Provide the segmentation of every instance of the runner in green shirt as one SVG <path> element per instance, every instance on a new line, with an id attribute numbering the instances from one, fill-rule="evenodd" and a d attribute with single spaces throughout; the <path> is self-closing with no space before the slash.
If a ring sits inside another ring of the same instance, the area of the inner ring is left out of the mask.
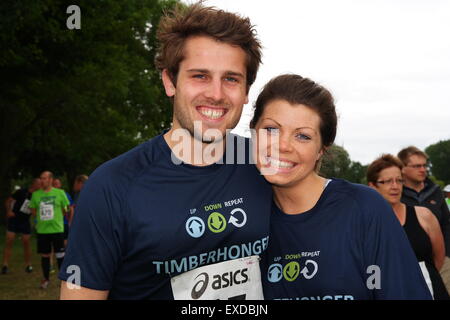
<path id="1" fill-rule="evenodd" d="M 64 228 L 63 217 L 69 206 L 69 201 L 63 190 L 52 187 L 53 175 L 50 171 L 45 171 L 40 175 L 41 183 L 41 189 L 34 192 L 29 205 L 33 215 L 37 217 L 37 222 L 36 226 L 37 234 L 38 253 L 42 255 L 42 269 L 44 277 L 41 283 L 41 288 L 46 289 L 49 283 L 50 263 L 50 255 L 53 247 L 59 268 L 62 263 L 64 255 Z"/>

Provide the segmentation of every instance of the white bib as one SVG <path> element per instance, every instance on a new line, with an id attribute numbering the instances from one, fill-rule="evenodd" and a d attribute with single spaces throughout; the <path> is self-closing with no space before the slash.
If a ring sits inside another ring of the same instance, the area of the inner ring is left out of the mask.
<path id="1" fill-rule="evenodd" d="M 40 206 L 40 220 L 43 221 L 53 220 L 54 216 L 54 212 L 53 205 L 51 204 L 41 203 Z"/>
<path id="2" fill-rule="evenodd" d="M 171 278 L 171 283 L 174 299 L 176 300 L 263 300 L 263 295 L 258 255 L 248 257 L 237 259 L 200 267 Z"/>
<path id="3" fill-rule="evenodd" d="M 31 211 L 29 207 L 30 200 L 26 199 L 25 200 L 22 205 L 20 209 L 20 211 L 24 213 L 29 215 L 30 213 L 31 215 Z"/>

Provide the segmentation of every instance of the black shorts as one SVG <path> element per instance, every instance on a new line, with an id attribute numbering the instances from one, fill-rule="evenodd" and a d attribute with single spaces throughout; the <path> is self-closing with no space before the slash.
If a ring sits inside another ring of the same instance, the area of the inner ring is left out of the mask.
<path id="1" fill-rule="evenodd" d="M 39 254 L 50 254 L 51 252 L 52 246 L 54 251 L 56 253 L 64 252 L 64 234 L 62 233 L 55 233 L 53 234 L 37 234 L 37 249 Z"/>
<path id="2" fill-rule="evenodd" d="M 7 231 L 15 233 L 27 235 L 31 234 L 31 229 L 29 219 L 21 219 L 16 217 L 12 217 L 7 219 Z"/>

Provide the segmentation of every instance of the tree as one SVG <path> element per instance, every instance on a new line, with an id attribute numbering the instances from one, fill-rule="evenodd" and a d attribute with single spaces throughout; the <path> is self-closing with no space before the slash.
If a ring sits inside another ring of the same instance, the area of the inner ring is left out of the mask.
<path id="1" fill-rule="evenodd" d="M 358 183 L 365 183 L 365 174 L 367 168 L 360 163 L 351 161 L 348 152 L 342 147 L 334 144 L 326 151 L 328 152 L 324 155 L 320 171 L 321 175 L 328 178 L 339 178 L 347 180 L 351 182 Z"/>
<path id="2" fill-rule="evenodd" d="M 12 179 L 19 174 L 35 176 L 44 170 L 51 170 L 58 174 L 66 173 L 70 181 L 78 173 L 90 173 L 95 167 L 169 127 L 171 119 L 171 103 L 165 96 L 158 73 L 154 67 L 156 27 L 164 9 L 172 7 L 176 0 L 139 0 L 77 1 L 81 11 L 81 30 L 69 30 L 65 24 L 70 15 L 65 12 L 71 1 L 57 0 L 26 1 L 14 0 L 3 0 L 0 5 L 0 75 L 0 206 L 3 211 L 3 200 L 10 191 Z"/>
<path id="3" fill-rule="evenodd" d="M 445 141 L 440 141 L 427 147 L 425 151 L 429 157 L 431 164 L 431 168 L 433 176 L 442 181 L 446 184 L 450 184 L 450 140 L 443 140 Z"/>

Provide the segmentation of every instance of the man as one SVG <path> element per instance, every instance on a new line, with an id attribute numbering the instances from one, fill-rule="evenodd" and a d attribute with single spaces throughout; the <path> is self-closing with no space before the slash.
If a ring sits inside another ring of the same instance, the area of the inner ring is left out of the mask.
<path id="1" fill-rule="evenodd" d="M 211 275 L 224 275 L 223 284 L 215 283 L 217 291 L 229 298 L 246 296 L 249 292 L 230 292 L 243 285 L 260 286 L 257 274 L 249 274 L 255 258 L 267 247 L 271 193 L 270 187 L 251 164 L 228 164 L 229 154 L 235 150 L 227 144 L 226 153 L 224 142 L 235 141 L 235 136 L 226 137 L 227 130 L 236 127 L 244 104 L 248 102 L 248 91 L 256 76 L 261 57 L 260 45 L 248 20 L 227 12 L 194 4 L 184 9 L 180 6 L 173 13 L 162 18 L 158 35 L 160 46 L 156 63 L 162 74 L 162 79 L 166 94 L 173 102 L 173 125 L 171 129 L 128 152 L 100 166 L 89 178 L 78 201 L 69 239 L 67 253 L 61 273 L 61 299 L 182 299 L 217 298 L 206 278 L 209 272 L 198 273 L 197 278 L 191 273 L 206 267 L 212 267 Z M 189 283 L 188 291 L 180 289 L 180 283 Z M 234 278 L 234 285 L 230 286 L 230 273 Z M 244 260 L 249 263 L 245 266 L 240 265 Z"/>
<path id="2" fill-rule="evenodd" d="M 74 181 L 72 191 L 73 189 L 73 208 L 75 208 L 79 197 L 79 195 L 85 183 L 88 179 L 88 176 L 84 174 L 77 175 Z"/>
<path id="3" fill-rule="evenodd" d="M 9 261 L 12 251 L 12 246 L 15 240 L 16 234 L 22 234 L 22 239 L 24 250 L 24 257 L 26 266 L 25 270 L 27 273 L 31 273 L 33 269 L 31 263 L 31 248 L 30 244 L 31 230 L 29 218 L 31 213 L 29 206 L 32 193 L 40 188 L 40 178 L 34 179 L 29 187 L 18 190 L 6 200 L 7 227 L 5 249 L 4 249 L 2 273 L 3 274 L 9 273 Z"/>
<path id="4" fill-rule="evenodd" d="M 427 168 L 428 156 L 422 151 L 414 146 L 410 146 L 401 150 L 398 154 L 398 158 L 403 162 L 404 166 L 402 173 L 405 181 L 401 201 L 406 204 L 413 206 L 423 206 L 429 208 L 438 219 L 444 239 L 446 250 L 446 258 L 443 266 L 441 270 L 441 275 L 449 292 L 450 292 L 450 213 L 442 192 L 440 188 L 427 177 Z"/>
<path id="5" fill-rule="evenodd" d="M 69 202 L 64 191 L 53 187 L 53 174 L 49 171 L 45 171 L 40 174 L 41 185 L 41 189 L 34 192 L 31 199 L 30 206 L 33 215 L 38 217 L 36 226 L 38 253 L 41 254 L 41 261 L 43 276 L 44 276 L 40 287 L 46 290 L 49 284 L 50 264 L 50 257 L 52 250 L 55 254 L 59 269 L 61 266 L 64 255 L 64 228 L 63 217 L 68 210 Z"/>

